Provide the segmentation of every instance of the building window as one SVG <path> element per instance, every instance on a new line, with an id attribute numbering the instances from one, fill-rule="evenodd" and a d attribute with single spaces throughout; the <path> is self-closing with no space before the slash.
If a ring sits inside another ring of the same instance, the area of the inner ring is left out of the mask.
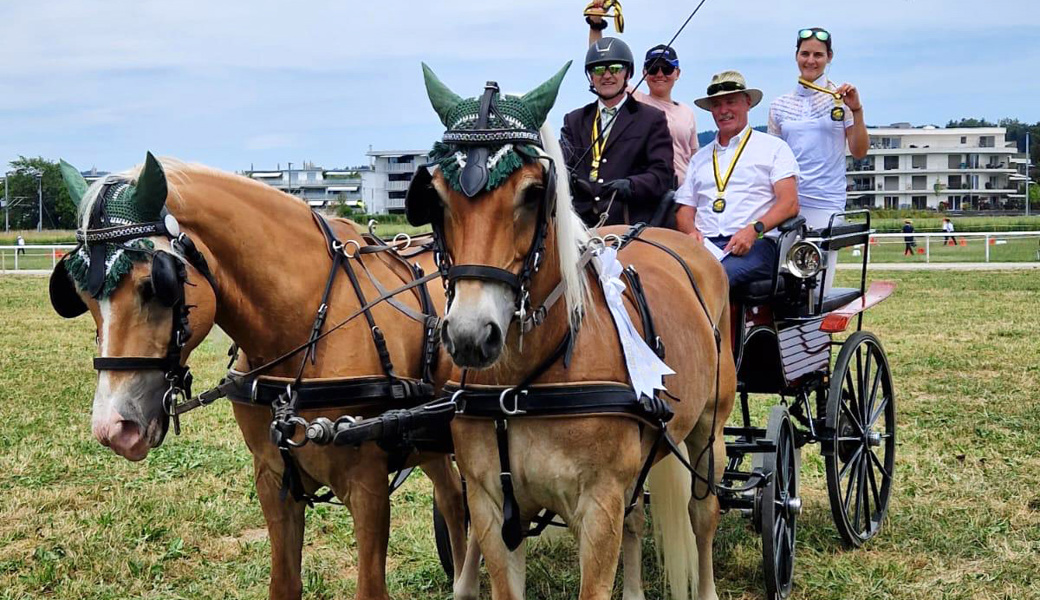
<path id="1" fill-rule="evenodd" d="M 895 176 L 886 176 L 884 179 L 884 191 L 899 191 L 899 177 Z"/>
<path id="2" fill-rule="evenodd" d="M 912 155 L 912 168 L 917 169 L 922 169 L 926 168 L 926 155 Z"/>
<path id="3" fill-rule="evenodd" d="M 884 208 L 893 210 L 899 208 L 898 200 L 898 196 L 884 196 Z"/>
<path id="4" fill-rule="evenodd" d="M 388 181 L 410 181 L 412 177 L 412 173 L 389 173 L 388 176 Z"/>
<path id="5" fill-rule="evenodd" d="M 923 210 L 927 208 L 927 196 L 912 196 L 911 200 L 912 202 L 912 207 L 917 210 Z"/>
<path id="6" fill-rule="evenodd" d="M 967 144 L 967 137 L 965 136 L 961 136 L 960 141 L 961 144 Z"/>
<path id="7" fill-rule="evenodd" d="M 388 194 L 388 198 L 393 199 L 405 199 L 407 192 L 405 191 L 389 191 Z"/>
<path id="8" fill-rule="evenodd" d="M 912 179 L 912 186 L 911 186 L 913 190 L 926 190 L 926 176 L 913 176 Z"/>
<path id="9" fill-rule="evenodd" d="M 884 156 L 884 170 L 895 170 L 899 168 L 899 156 Z"/>
<path id="10" fill-rule="evenodd" d="M 413 162 L 414 157 L 410 155 L 405 155 L 407 156 L 392 157 L 389 162 L 400 164 L 407 164 Z"/>

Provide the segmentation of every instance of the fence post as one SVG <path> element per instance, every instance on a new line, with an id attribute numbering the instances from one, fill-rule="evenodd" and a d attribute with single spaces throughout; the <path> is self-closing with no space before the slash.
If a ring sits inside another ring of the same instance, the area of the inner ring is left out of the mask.
<path id="1" fill-rule="evenodd" d="M 56 267 L 56 255 L 58 251 L 56 247 L 51 249 L 52 265 L 52 272 Z"/>
<path id="2" fill-rule="evenodd" d="M 930 263 L 930 241 L 931 237 L 930 235 L 926 235 L 925 239 L 926 251 L 926 263 Z"/>
<path id="3" fill-rule="evenodd" d="M 985 262 L 988 263 L 990 262 L 990 238 L 987 233 L 984 240 L 985 248 Z"/>
<path id="4" fill-rule="evenodd" d="M 19 254 L 16 248 L 15 252 L 14 268 L 15 272 L 19 270 Z"/>

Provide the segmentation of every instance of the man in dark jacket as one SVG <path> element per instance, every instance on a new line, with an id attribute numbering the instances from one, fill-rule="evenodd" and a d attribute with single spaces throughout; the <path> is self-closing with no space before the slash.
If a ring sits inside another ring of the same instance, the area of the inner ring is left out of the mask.
<path id="1" fill-rule="evenodd" d="M 586 75 L 599 99 L 566 115 L 561 135 L 561 143 L 571 175 L 571 184 L 575 208 L 587 225 L 596 226 L 603 219 L 605 225 L 651 221 L 664 194 L 673 188 L 674 176 L 672 143 L 665 114 L 656 108 L 638 102 L 626 92 L 634 63 L 630 49 L 620 39 L 605 37 L 589 47 L 585 62 Z"/>

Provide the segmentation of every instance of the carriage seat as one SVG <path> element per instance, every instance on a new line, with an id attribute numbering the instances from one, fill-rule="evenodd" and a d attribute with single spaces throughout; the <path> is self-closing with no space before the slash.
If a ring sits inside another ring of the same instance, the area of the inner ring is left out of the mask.
<path id="1" fill-rule="evenodd" d="M 768 303 L 775 297 L 783 294 L 785 290 L 785 277 L 780 277 L 776 283 L 776 289 L 774 294 L 774 283 L 772 279 L 757 280 L 731 288 L 730 294 L 732 303 L 739 303 L 747 305 L 759 305 Z"/>
<path id="2" fill-rule="evenodd" d="M 837 309 L 855 300 L 861 296 L 860 288 L 832 288 L 825 293 L 822 305 L 821 314 L 825 314 Z"/>

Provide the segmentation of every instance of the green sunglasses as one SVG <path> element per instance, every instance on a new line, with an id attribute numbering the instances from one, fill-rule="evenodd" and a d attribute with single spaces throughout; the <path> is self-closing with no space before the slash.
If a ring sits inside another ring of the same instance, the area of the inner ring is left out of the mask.
<path id="1" fill-rule="evenodd" d="M 831 37 L 828 31 L 820 29 L 803 29 L 798 32 L 799 40 L 805 40 L 814 37 L 822 42 L 827 42 Z"/>
<path id="2" fill-rule="evenodd" d="M 605 72 L 609 70 L 611 74 L 618 75 L 626 66 L 622 64 L 611 64 L 609 65 L 596 65 L 589 68 L 589 72 L 597 76 L 602 76 Z"/>

